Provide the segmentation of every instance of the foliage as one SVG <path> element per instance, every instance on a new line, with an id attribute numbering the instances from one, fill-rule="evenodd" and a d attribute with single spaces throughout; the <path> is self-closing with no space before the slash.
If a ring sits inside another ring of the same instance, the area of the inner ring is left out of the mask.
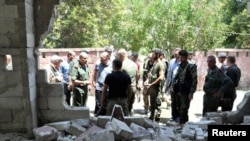
<path id="1" fill-rule="evenodd" d="M 58 8 L 53 30 L 46 37 L 43 41 L 44 46 L 53 48 L 57 47 L 100 47 L 113 44 L 115 48 L 124 48 L 146 54 L 153 48 L 160 48 L 170 55 L 172 50 L 177 47 L 193 51 L 198 50 L 205 50 L 226 46 L 232 43 L 230 39 L 236 35 L 229 36 L 228 32 L 240 32 L 249 34 L 249 17 L 246 12 L 238 7 L 233 6 L 233 4 L 226 0 L 166 0 L 79 0 L 63 2 Z M 238 44 L 249 46 L 248 36 L 238 36 L 233 39 Z M 236 9 L 236 13 L 232 11 Z M 229 5 L 232 7 L 227 7 Z"/>
<path id="2" fill-rule="evenodd" d="M 229 0 L 224 3 L 223 10 L 224 11 L 223 18 L 222 22 L 223 22 L 228 25 L 227 33 L 226 36 L 225 34 L 226 38 L 223 43 L 227 48 L 250 48 L 250 43 L 249 39 L 250 35 L 250 31 L 249 29 L 250 25 L 249 20 L 250 22 L 250 15 L 248 14 L 246 9 L 247 5 L 247 0 L 240 1 L 234 0 Z"/>

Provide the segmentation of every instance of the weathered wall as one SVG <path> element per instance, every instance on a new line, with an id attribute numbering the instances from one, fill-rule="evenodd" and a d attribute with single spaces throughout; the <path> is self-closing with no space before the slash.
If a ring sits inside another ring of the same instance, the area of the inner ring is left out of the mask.
<path id="1" fill-rule="evenodd" d="M 32 107 L 31 104 L 31 94 L 35 94 L 35 63 L 33 55 L 34 40 L 33 39 L 34 35 L 33 20 L 33 0 L 27 0 L 26 1 L 20 0 L 1 0 L 0 3 L 0 53 L 1 57 L 0 62 L 1 62 L 0 67 L 0 109 L 0 131 L 26 131 L 30 135 L 34 124 Z M 12 55 L 13 61 L 13 71 L 6 71 L 4 57 L 7 54 Z"/>
<path id="2" fill-rule="evenodd" d="M 35 41 L 35 37 L 39 38 L 41 34 L 47 30 L 47 26 L 50 20 L 52 11 L 54 4 L 58 4 L 59 0 L 54 0 L 48 1 L 42 0 L 36 1 L 36 7 L 33 0 L 0 0 L 0 75 L 0 132 L 15 131 L 23 131 L 27 132 L 27 136 L 32 137 L 32 129 L 37 126 L 37 97 L 36 76 L 37 66 L 36 55 L 34 54 L 35 44 L 38 45 L 38 41 Z M 5 55 L 9 53 L 12 57 L 13 71 L 5 71 Z M 46 11 L 51 14 L 44 15 L 40 10 Z M 35 33 L 35 26 L 37 30 L 42 32 Z M 34 21 L 36 21 L 36 26 L 34 25 Z M 44 25 L 43 27 L 38 24 Z M 34 13 L 34 7 L 36 8 Z"/>

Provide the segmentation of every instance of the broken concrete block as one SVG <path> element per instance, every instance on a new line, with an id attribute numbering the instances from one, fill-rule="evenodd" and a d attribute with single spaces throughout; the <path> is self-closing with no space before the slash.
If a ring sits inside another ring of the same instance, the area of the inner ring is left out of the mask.
<path id="1" fill-rule="evenodd" d="M 85 141 L 115 141 L 114 133 L 111 131 L 105 130 L 101 130 L 101 131 L 94 133 L 90 134 Z"/>
<path id="2" fill-rule="evenodd" d="M 88 128 L 90 124 L 90 120 L 85 118 L 83 119 L 74 119 L 70 121 L 73 122 L 83 127 Z"/>
<path id="3" fill-rule="evenodd" d="M 58 136 L 58 132 L 57 132 L 58 130 L 56 128 L 48 126 L 44 125 L 46 126 L 43 126 L 38 128 L 34 128 L 33 131 L 36 141 L 51 141 L 56 140 Z"/>
<path id="4" fill-rule="evenodd" d="M 215 122 L 214 120 L 204 120 L 206 119 L 195 122 L 191 122 L 187 124 L 194 125 L 199 126 L 197 127 L 204 129 L 202 130 L 207 130 L 208 129 L 208 125 L 212 125 L 216 123 Z"/>
<path id="5" fill-rule="evenodd" d="M 46 124 L 45 125 L 56 128 L 58 130 L 65 130 L 69 128 L 71 123 L 70 121 L 63 121 L 59 122 L 55 122 Z"/>
<path id="6" fill-rule="evenodd" d="M 245 117 L 244 115 L 243 122 L 244 123 L 250 123 L 250 115 L 246 115 Z"/>
<path id="7" fill-rule="evenodd" d="M 202 129 L 200 128 L 195 128 L 195 141 L 205 141 L 204 133 Z"/>
<path id="8" fill-rule="evenodd" d="M 144 118 L 144 126 L 142 127 L 149 128 L 153 128 L 154 129 L 159 128 L 159 127 L 158 123 L 154 122 L 151 120 L 147 118 Z"/>
<path id="9" fill-rule="evenodd" d="M 170 140 L 175 140 L 175 138 L 176 140 L 175 135 L 172 128 L 163 126 L 160 126 L 159 131 L 159 136 L 163 138 L 167 138 L 165 137 L 172 139 Z"/>
<path id="10" fill-rule="evenodd" d="M 74 122 L 71 122 L 70 127 L 64 131 L 66 131 L 66 132 L 76 136 L 78 136 L 87 130 L 83 127 Z"/>
<path id="11" fill-rule="evenodd" d="M 190 125 L 188 124 L 184 124 L 184 126 L 182 130 L 181 137 L 186 138 L 190 138 L 188 139 L 194 140 L 195 138 L 195 132 L 194 128 Z"/>
<path id="12" fill-rule="evenodd" d="M 105 129 L 110 131 L 114 134 L 115 138 L 115 140 L 121 140 L 121 137 L 118 135 L 116 133 L 111 124 L 111 120 L 110 122 L 109 120 L 105 126 Z"/>
<path id="13" fill-rule="evenodd" d="M 143 127 L 134 123 L 132 123 L 130 124 L 130 128 L 133 132 L 133 134 L 132 139 L 137 140 L 148 139 L 152 139 L 152 134 L 147 130 Z"/>
<path id="14" fill-rule="evenodd" d="M 120 136 L 125 138 L 126 139 L 131 139 L 133 134 L 133 131 L 129 128 L 127 124 L 115 118 L 114 117 L 111 121 L 111 125 L 112 127 L 115 131 L 117 135 L 121 135 Z"/>
<path id="15" fill-rule="evenodd" d="M 86 139 L 87 139 L 87 137 L 91 134 L 97 133 L 98 132 L 104 130 L 104 129 L 99 127 L 95 125 L 92 126 L 87 129 L 87 130 L 77 137 L 74 141 L 82 141 Z"/>
<path id="16" fill-rule="evenodd" d="M 124 117 L 124 121 L 127 125 L 131 125 L 129 124 L 134 123 L 141 126 L 144 126 L 144 117 L 142 116 L 126 116 Z"/>
<path id="17" fill-rule="evenodd" d="M 105 128 L 105 126 L 108 121 L 111 121 L 111 117 L 109 116 L 98 116 L 97 120 L 97 124 L 96 125 L 102 128 Z"/>
<path id="18" fill-rule="evenodd" d="M 119 120 L 124 121 L 124 113 L 122 108 L 123 107 L 117 104 L 115 104 L 113 108 L 111 116 L 111 121 L 114 117 L 115 118 Z"/>
<path id="19" fill-rule="evenodd" d="M 97 123 L 98 117 L 90 117 L 90 124 L 94 124 L 97 125 Z"/>
<path id="20" fill-rule="evenodd" d="M 230 124 L 234 124 L 232 125 L 238 124 L 243 122 L 243 118 L 245 114 L 240 111 L 233 111 L 229 113 L 228 112 L 227 119 L 227 123 Z"/>
<path id="21" fill-rule="evenodd" d="M 222 118 L 220 117 L 211 117 L 210 120 L 214 120 L 216 125 L 220 125 L 224 123 L 222 123 Z"/>

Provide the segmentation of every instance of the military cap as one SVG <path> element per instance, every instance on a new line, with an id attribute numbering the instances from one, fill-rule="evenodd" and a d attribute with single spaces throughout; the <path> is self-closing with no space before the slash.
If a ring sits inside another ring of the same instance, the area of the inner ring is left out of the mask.
<path id="1" fill-rule="evenodd" d="M 159 48 L 155 48 L 151 51 L 158 54 L 159 54 L 163 53 L 162 52 Z"/>
<path id="2" fill-rule="evenodd" d="M 88 54 L 90 54 L 88 53 L 90 52 L 85 49 L 84 49 L 80 52 L 84 52 Z"/>
<path id="3" fill-rule="evenodd" d="M 227 57 L 226 53 L 222 52 L 218 54 L 218 58 L 226 58 Z"/>

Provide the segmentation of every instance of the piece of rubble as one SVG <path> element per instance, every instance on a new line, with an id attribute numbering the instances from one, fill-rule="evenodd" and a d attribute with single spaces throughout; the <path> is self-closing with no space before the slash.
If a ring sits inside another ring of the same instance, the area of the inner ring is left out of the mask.
<path id="1" fill-rule="evenodd" d="M 124 121 L 124 113 L 122 108 L 123 107 L 117 104 L 115 104 L 113 108 L 111 116 L 111 121 L 114 117 L 115 118 L 119 120 Z"/>
<path id="2" fill-rule="evenodd" d="M 91 134 L 97 133 L 98 132 L 104 130 L 104 129 L 99 127 L 95 125 L 93 125 L 90 127 L 84 132 L 77 137 L 74 141 L 82 141 L 86 139 L 87 139 L 87 137 Z"/>
<path id="3" fill-rule="evenodd" d="M 66 131 L 66 132 L 76 136 L 78 136 L 87 130 L 83 127 L 74 122 L 71 122 L 70 127 L 64 131 Z"/>
<path id="4" fill-rule="evenodd" d="M 159 124 L 158 123 L 151 120 L 152 119 L 144 118 L 144 126 L 142 127 L 149 128 L 153 128 L 154 129 L 159 128 Z"/>
<path id="5" fill-rule="evenodd" d="M 222 122 L 222 118 L 220 117 L 211 117 L 210 120 L 214 120 L 216 125 L 222 125 L 223 123 Z"/>
<path id="6" fill-rule="evenodd" d="M 195 129 L 193 125 L 188 124 L 184 124 L 184 128 L 183 126 L 181 136 L 183 138 L 188 138 L 192 140 L 196 139 L 195 138 L 195 130 L 193 129 Z"/>
<path id="7" fill-rule="evenodd" d="M 90 120 L 88 119 L 74 119 L 70 121 L 73 122 L 83 127 L 88 128 L 90 124 Z"/>
<path id="8" fill-rule="evenodd" d="M 197 127 L 204 129 L 202 130 L 207 130 L 208 129 L 208 125 L 214 125 L 215 123 L 215 121 L 213 120 L 206 120 L 205 119 L 195 122 L 190 122 L 187 124 L 194 125 L 199 126 Z"/>
<path id="9" fill-rule="evenodd" d="M 159 131 L 159 137 L 165 139 L 163 138 L 168 138 L 172 140 L 175 140 L 176 139 L 175 136 L 173 129 L 173 128 L 168 127 L 160 126 Z"/>
<path id="10" fill-rule="evenodd" d="M 105 129 L 106 130 L 102 130 L 98 132 L 90 134 L 85 141 L 115 141 L 115 138 L 113 132 L 110 131 Z"/>
<path id="11" fill-rule="evenodd" d="M 195 141 L 205 141 L 204 133 L 202 129 L 200 128 L 195 128 Z"/>
<path id="12" fill-rule="evenodd" d="M 45 126 L 40 127 L 36 128 L 33 129 L 33 133 L 35 137 L 36 141 L 49 141 L 56 140 L 58 136 L 58 132 L 57 132 L 58 130 L 56 128 L 45 125 Z"/>
<path id="13" fill-rule="evenodd" d="M 105 124 L 106 125 L 108 121 L 111 121 L 111 117 L 109 116 L 98 116 L 97 120 L 97 124 L 96 125 L 102 128 L 105 128 Z"/>
<path id="14" fill-rule="evenodd" d="M 250 115 L 246 115 L 245 117 L 244 115 L 243 122 L 244 123 L 250 123 Z"/>
<path id="15" fill-rule="evenodd" d="M 116 134 L 120 136 L 125 138 L 126 139 L 131 139 L 133 134 L 133 131 L 129 128 L 127 124 L 115 118 L 114 117 L 111 121 L 111 125 L 113 129 L 114 129 Z"/>
<path id="16" fill-rule="evenodd" d="M 58 130 L 65 130 L 69 128 L 71 123 L 70 121 L 63 121 L 59 122 L 55 122 L 46 124 L 45 125 L 56 128 Z"/>
<path id="17" fill-rule="evenodd" d="M 152 134 L 147 130 L 143 127 L 137 124 L 133 123 L 131 123 L 129 127 L 130 127 L 130 128 L 133 132 L 133 134 L 132 139 L 137 140 L 148 139 L 152 140 Z"/>
<path id="18" fill-rule="evenodd" d="M 132 123 L 139 124 L 137 125 L 144 126 L 144 119 L 146 119 L 142 116 L 125 116 L 124 118 L 124 122 L 128 125 L 130 125 Z"/>

